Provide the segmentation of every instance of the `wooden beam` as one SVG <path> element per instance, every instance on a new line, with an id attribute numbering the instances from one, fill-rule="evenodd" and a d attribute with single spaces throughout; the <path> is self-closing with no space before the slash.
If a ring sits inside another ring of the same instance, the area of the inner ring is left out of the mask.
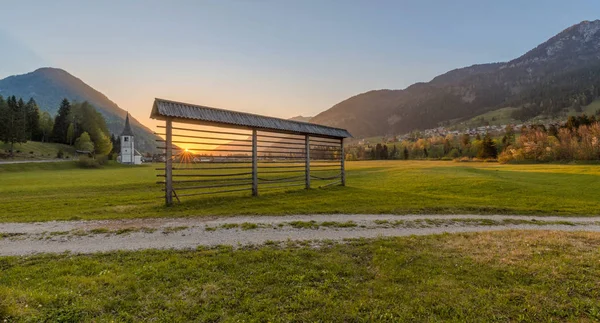
<path id="1" fill-rule="evenodd" d="M 172 173 L 172 120 L 167 118 L 166 123 L 166 146 L 165 169 L 165 178 L 166 176 L 165 185 L 165 198 L 167 206 L 171 206 L 173 202 L 173 185 L 172 178 L 173 180 Z"/>
<path id="2" fill-rule="evenodd" d="M 257 130 L 253 128 L 252 133 L 252 195 L 254 196 L 258 196 L 258 162 L 257 139 Z"/>
<path id="3" fill-rule="evenodd" d="M 311 186 L 310 179 L 310 137 L 309 135 L 305 135 L 305 152 L 306 150 L 305 157 L 305 187 L 306 189 L 310 189 L 310 184 Z"/>
<path id="4" fill-rule="evenodd" d="M 345 163 L 344 141 L 344 140 L 342 137 L 340 140 L 341 156 L 340 161 L 341 159 L 341 185 L 344 186 L 345 186 L 346 182 Z"/>

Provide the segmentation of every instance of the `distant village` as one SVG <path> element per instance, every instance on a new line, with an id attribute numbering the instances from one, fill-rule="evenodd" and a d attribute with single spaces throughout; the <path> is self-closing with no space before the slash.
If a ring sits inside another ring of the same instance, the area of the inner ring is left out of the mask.
<path id="1" fill-rule="evenodd" d="M 407 140 L 412 140 L 420 138 L 445 137 L 448 135 L 459 136 L 465 134 L 472 136 L 489 134 L 493 136 L 502 135 L 508 127 L 511 127 L 515 133 L 519 133 L 521 128 L 524 126 L 529 126 L 535 123 L 531 122 L 512 125 L 514 124 L 478 126 L 480 127 L 467 128 L 460 130 L 452 129 L 455 127 L 446 127 L 442 126 L 435 128 L 412 132 L 399 135 L 387 135 L 382 137 L 382 141 L 385 143 L 401 142 Z M 371 144 L 368 139 L 362 139 L 358 141 L 358 145 L 367 145 Z M 558 124 L 554 122 L 543 125 L 548 127 L 552 124 Z"/>

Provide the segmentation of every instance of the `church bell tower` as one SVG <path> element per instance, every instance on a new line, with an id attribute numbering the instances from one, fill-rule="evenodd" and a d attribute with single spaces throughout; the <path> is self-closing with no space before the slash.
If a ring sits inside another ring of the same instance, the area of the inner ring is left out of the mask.
<path id="1" fill-rule="evenodd" d="M 135 164 L 135 157 L 134 138 L 133 133 L 130 126 L 129 118 L 129 114 L 127 113 L 124 129 L 120 136 L 121 147 L 120 162 L 124 164 Z"/>

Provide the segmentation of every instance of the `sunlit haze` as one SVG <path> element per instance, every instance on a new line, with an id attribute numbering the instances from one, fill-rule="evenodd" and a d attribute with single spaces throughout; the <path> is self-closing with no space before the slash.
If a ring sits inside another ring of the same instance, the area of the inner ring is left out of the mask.
<path id="1" fill-rule="evenodd" d="M 587 19 L 595 19 L 600 11 L 600 1 L 476 1 L 117 1 L 15 1 L 3 3 L 0 24 L 0 78 L 30 72 L 40 67 L 50 66 L 64 69 L 103 93 L 147 126 L 155 125 L 149 116 L 154 97 L 287 118 L 299 115 L 312 116 L 351 96 L 370 90 L 385 88 L 403 88 L 415 82 L 426 81 L 443 72 L 466 65 L 509 60 L 518 56 L 567 27 Z"/>

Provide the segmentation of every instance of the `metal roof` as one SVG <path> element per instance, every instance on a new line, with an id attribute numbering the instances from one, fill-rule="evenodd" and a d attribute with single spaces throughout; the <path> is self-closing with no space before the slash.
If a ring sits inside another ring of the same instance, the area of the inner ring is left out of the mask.
<path id="1" fill-rule="evenodd" d="M 211 124 L 224 125 L 253 128 L 273 131 L 313 135 L 340 138 L 345 138 L 352 137 L 348 130 L 309 123 L 257 115 L 253 114 L 221 109 L 166 100 L 156 98 L 151 113 L 151 119 L 165 120 L 168 118 L 194 120 Z"/>
<path id="2" fill-rule="evenodd" d="M 124 128 L 120 136 L 133 136 L 133 134 L 132 130 L 130 126 L 129 118 L 129 114 L 127 113 L 125 124 Z"/>

